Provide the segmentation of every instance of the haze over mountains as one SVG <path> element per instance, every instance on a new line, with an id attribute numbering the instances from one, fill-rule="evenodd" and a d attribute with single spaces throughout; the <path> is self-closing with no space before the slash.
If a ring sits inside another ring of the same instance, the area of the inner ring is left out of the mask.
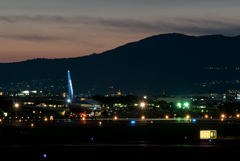
<path id="1" fill-rule="evenodd" d="M 108 94 L 108 86 L 114 86 L 115 92 L 119 89 L 124 93 L 144 94 L 161 95 L 163 90 L 168 94 L 178 94 L 216 92 L 222 93 L 228 90 L 235 90 L 240 89 L 238 82 L 240 79 L 240 36 L 233 37 L 229 37 L 218 35 L 201 36 L 197 37 L 173 33 L 175 34 L 165 34 L 149 37 L 139 41 L 130 43 L 108 51 L 98 54 L 94 54 L 82 57 L 61 59 L 36 59 L 13 63 L 0 63 L 0 71 L 1 75 L 0 84 L 25 80 L 26 81 L 34 79 L 50 79 L 67 85 L 67 70 L 71 71 L 74 90 L 75 93 L 85 93 L 90 89 L 94 89 L 93 94 Z"/>

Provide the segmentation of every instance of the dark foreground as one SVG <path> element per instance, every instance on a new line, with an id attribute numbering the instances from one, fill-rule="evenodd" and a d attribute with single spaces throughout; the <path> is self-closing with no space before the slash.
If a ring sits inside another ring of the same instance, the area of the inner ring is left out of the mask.
<path id="1" fill-rule="evenodd" d="M 218 120 L 212 121 L 204 120 L 194 123 L 187 120 L 174 121 L 168 120 L 141 121 L 136 121 L 135 124 L 131 124 L 131 120 L 119 121 L 89 121 L 66 121 L 61 120 L 50 122 L 2 122 L 0 126 L 0 136 L 1 140 L 0 149 L 1 158 L 43 159 L 105 159 L 109 160 L 116 159 L 178 159 L 218 159 L 223 157 L 228 158 L 233 158 L 237 156 L 240 149 L 240 123 L 235 120 L 222 121 Z M 217 130 L 218 138 L 215 140 L 200 140 L 200 130 Z"/>

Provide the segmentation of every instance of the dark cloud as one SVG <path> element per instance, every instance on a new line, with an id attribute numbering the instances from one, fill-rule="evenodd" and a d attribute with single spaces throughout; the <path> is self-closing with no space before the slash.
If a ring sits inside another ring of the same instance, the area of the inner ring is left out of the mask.
<path id="1" fill-rule="evenodd" d="M 11 16 L 0 16 L 0 22 L 15 23 L 27 22 L 42 23 L 52 24 L 77 25 L 88 25 L 96 28 L 99 26 L 109 28 L 113 28 L 116 30 L 128 32 L 157 32 L 161 33 L 168 32 L 178 32 L 197 35 L 200 34 L 217 34 L 236 35 L 240 34 L 239 27 L 240 29 L 240 22 L 236 21 L 232 19 L 217 19 L 208 17 L 206 18 L 183 18 L 179 17 L 169 18 L 161 18 L 153 20 L 142 20 L 126 18 L 127 19 L 105 18 L 101 17 L 85 16 L 81 16 L 79 15 L 66 17 L 68 16 L 50 15 L 37 15 L 33 16 L 19 15 Z M 35 39 L 44 40 L 44 37 L 29 37 L 29 39 Z"/>
<path id="2" fill-rule="evenodd" d="M 62 38 L 50 36 L 46 36 L 32 35 L 0 35 L 1 38 L 11 39 L 15 40 L 19 40 L 34 41 L 58 41 Z"/>

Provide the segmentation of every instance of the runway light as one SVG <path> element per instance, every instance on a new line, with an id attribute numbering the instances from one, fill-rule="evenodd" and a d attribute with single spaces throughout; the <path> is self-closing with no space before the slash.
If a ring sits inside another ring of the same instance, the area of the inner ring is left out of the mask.
<path id="1" fill-rule="evenodd" d="M 91 140 L 93 141 L 94 139 L 92 136 Z"/>
<path id="2" fill-rule="evenodd" d="M 177 103 L 177 105 L 180 109 L 181 107 L 181 103 Z"/>
<path id="3" fill-rule="evenodd" d="M 167 119 L 170 117 L 167 115 L 164 117 Z"/>
<path id="4" fill-rule="evenodd" d="M 131 124 L 135 124 L 136 123 L 133 119 L 131 122 Z"/>
<path id="5" fill-rule="evenodd" d="M 192 119 L 192 122 L 195 123 L 196 121 L 196 119 Z"/>
<path id="6" fill-rule="evenodd" d="M 43 157 L 46 158 L 47 156 L 47 154 L 43 154 Z"/>
<path id="7" fill-rule="evenodd" d="M 141 118 L 142 120 L 145 119 L 145 116 L 142 116 Z"/>
<path id="8" fill-rule="evenodd" d="M 114 120 L 117 120 L 117 116 L 116 117 L 115 115 Z"/>
<path id="9" fill-rule="evenodd" d="M 185 107 L 189 107 L 189 103 L 187 102 L 185 102 L 184 105 Z"/>

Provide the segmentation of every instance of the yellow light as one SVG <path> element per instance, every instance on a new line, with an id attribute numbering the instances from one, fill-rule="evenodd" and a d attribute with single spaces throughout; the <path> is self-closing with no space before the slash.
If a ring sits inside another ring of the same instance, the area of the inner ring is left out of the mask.
<path id="1" fill-rule="evenodd" d="M 140 105 L 143 109 L 145 107 L 145 103 L 143 102 L 141 102 Z"/>
<path id="2" fill-rule="evenodd" d="M 53 120 L 53 116 L 50 116 L 50 120 Z"/>
<path id="3" fill-rule="evenodd" d="M 200 133 L 200 139 L 216 139 L 217 137 L 217 131 L 215 130 L 201 130 Z"/>
<path id="4" fill-rule="evenodd" d="M 186 118 L 189 119 L 190 117 L 190 115 L 186 115 Z"/>
<path id="5" fill-rule="evenodd" d="M 49 120 L 45 117 L 44 120 L 45 121 Z"/>
<path id="6" fill-rule="evenodd" d="M 116 117 L 115 115 L 114 120 L 117 120 L 117 116 Z"/>
<path id="7" fill-rule="evenodd" d="M 0 119 L 0 122 L 2 122 L 2 119 Z"/>
<path id="8" fill-rule="evenodd" d="M 85 120 L 85 117 L 83 117 L 82 120 Z"/>
<path id="9" fill-rule="evenodd" d="M 21 118 L 20 120 L 19 118 L 19 122 L 22 122 Z"/>
<path id="10" fill-rule="evenodd" d="M 145 119 L 145 116 L 142 116 L 141 119 Z"/>
<path id="11" fill-rule="evenodd" d="M 205 115 L 205 118 L 208 118 L 208 115 Z"/>
<path id="12" fill-rule="evenodd" d="M 240 116 L 238 113 L 236 116 L 238 119 Z"/>
<path id="13" fill-rule="evenodd" d="M 31 127 L 34 127 L 34 124 L 32 122 Z"/>
<path id="14" fill-rule="evenodd" d="M 164 117 L 167 119 L 170 117 L 167 115 Z"/>
<path id="15" fill-rule="evenodd" d="M 17 103 L 16 102 L 14 106 L 17 108 L 19 108 L 19 104 Z"/>
<path id="16" fill-rule="evenodd" d="M 224 118 L 221 118 L 221 121 L 224 121 Z"/>
<path id="17" fill-rule="evenodd" d="M 203 139 L 210 139 L 210 131 L 200 131 L 200 138 Z"/>
<path id="18" fill-rule="evenodd" d="M 99 125 L 102 125 L 102 122 L 100 120 Z"/>
<path id="19" fill-rule="evenodd" d="M 225 115 L 223 114 L 220 116 L 223 118 L 225 118 Z"/>

